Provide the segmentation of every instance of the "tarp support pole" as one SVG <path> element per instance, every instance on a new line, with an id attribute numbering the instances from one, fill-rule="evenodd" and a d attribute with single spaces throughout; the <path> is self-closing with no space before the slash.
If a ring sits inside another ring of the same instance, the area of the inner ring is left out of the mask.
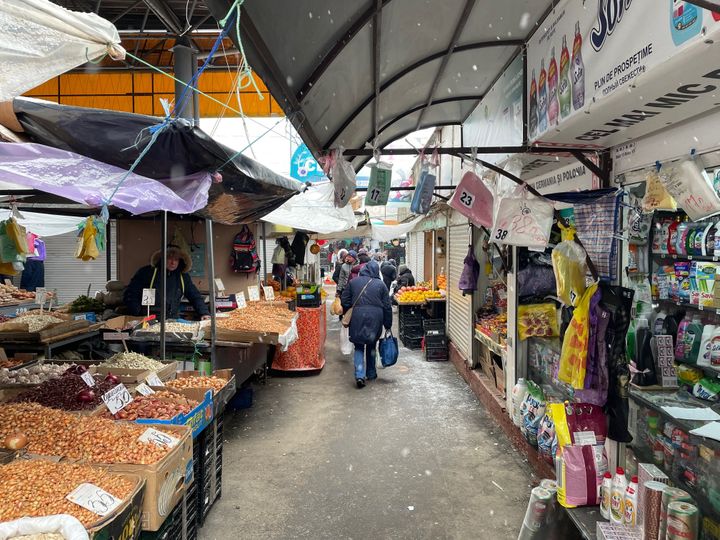
<path id="1" fill-rule="evenodd" d="M 606 169 L 605 170 L 596 164 L 583 153 L 574 149 L 569 152 L 581 163 L 586 167 L 594 174 L 600 178 L 604 187 L 608 184 L 609 180 L 610 171 Z"/>
<path id="2" fill-rule="evenodd" d="M 263 270 L 263 274 L 260 279 L 265 279 L 267 274 L 267 254 L 266 231 L 266 225 L 264 221 L 262 223 L 263 252 L 263 264 L 261 265 Z"/>
<path id="3" fill-rule="evenodd" d="M 186 96 L 184 106 L 181 106 L 180 99 L 184 92 L 187 84 L 192 80 L 193 74 L 193 63 L 194 57 L 192 45 L 186 36 L 177 37 L 175 46 L 171 49 L 174 54 L 174 67 L 175 77 L 184 83 L 175 81 L 175 93 L 176 113 L 178 117 L 186 119 L 193 123 L 195 116 L 194 110 L 195 96 L 195 90 L 189 90 L 191 96 Z"/>
<path id="4" fill-rule="evenodd" d="M 106 277 L 107 281 L 112 281 L 112 247 L 113 245 L 111 239 L 111 221 L 108 221 L 106 225 Z"/>
<path id="5" fill-rule="evenodd" d="M 207 218 L 205 222 L 206 230 L 206 243 L 207 251 L 206 256 L 207 258 L 209 299 L 210 315 L 211 342 L 210 355 L 211 368 L 214 373 L 216 366 L 216 302 L 215 279 L 214 256 L 213 227 L 213 221 Z"/>
<path id="6" fill-rule="evenodd" d="M 167 304 L 166 300 L 167 290 L 167 222 L 167 211 L 163 211 L 162 217 L 161 234 L 161 247 L 162 255 L 160 259 L 161 280 L 160 281 L 160 357 L 163 362 L 166 358 L 166 334 Z"/>

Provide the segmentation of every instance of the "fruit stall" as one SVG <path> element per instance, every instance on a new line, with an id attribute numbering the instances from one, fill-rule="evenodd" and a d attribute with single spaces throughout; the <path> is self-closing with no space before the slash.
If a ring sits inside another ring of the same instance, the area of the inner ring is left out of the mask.
<path id="1" fill-rule="evenodd" d="M 426 360 L 447 360 L 447 350 L 448 342 L 445 330 L 445 317 L 446 305 L 445 290 L 439 288 L 434 290 L 429 282 L 417 285 L 400 288 L 395 295 L 395 300 L 398 305 L 399 338 L 405 347 L 411 349 L 423 349 Z M 438 283 L 442 281 L 438 277 Z"/>

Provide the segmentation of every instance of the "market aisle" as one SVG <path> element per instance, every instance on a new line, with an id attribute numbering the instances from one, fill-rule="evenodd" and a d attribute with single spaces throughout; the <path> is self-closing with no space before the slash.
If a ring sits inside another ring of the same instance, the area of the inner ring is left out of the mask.
<path id="1" fill-rule="evenodd" d="M 419 352 L 402 349 L 397 367 L 379 371 L 379 379 L 361 390 L 355 388 L 350 357 L 342 356 L 339 350 L 339 324 L 336 317 L 328 317 L 327 365 L 318 377 L 270 378 L 266 387 L 256 388 L 254 406 L 227 419 L 223 491 L 200 533 L 200 540 L 240 538 L 287 539 L 295 538 L 492 539 L 515 539 L 526 508 L 530 469 L 492 421 L 450 363 L 426 363 Z"/>

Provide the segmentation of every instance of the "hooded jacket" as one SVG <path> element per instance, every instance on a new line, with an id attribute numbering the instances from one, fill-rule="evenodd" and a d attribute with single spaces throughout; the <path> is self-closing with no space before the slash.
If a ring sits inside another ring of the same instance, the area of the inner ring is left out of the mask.
<path id="1" fill-rule="evenodd" d="M 392 310 L 388 290 L 380 278 L 379 265 L 374 261 L 369 261 L 362 269 L 358 278 L 352 280 L 343 292 L 341 300 L 344 313 L 353 306 L 353 311 L 349 329 L 350 341 L 357 345 L 374 345 L 381 336 L 383 328 L 388 329 L 392 328 Z"/>
<path id="2" fill-rule="evenodd" d="M 166 288 L 167 292 L 166 303 L 166 314 L 168 318 L 178 318 L 181 299 L 185 296 L 199 316 L 209 315 L 209 311 L 200 293 L 188 273 L 192 267 L 192 262 L 190 256 L 175 246 L 168 248 L 168 254 L 176 250 L 180 260 L 177 269 L 167 274 Z M 147 308 L 142 305 L 142 290 L 146 288 L 156 288 L 155 305 L 151 307 L 151 312 L 160 313 L 160 292 L 161 280 L 159 264 L 162 253 L 159 249 L 151 258 L 151 264 L 141 268 L 134 275 L 124 293 L 124 302 L 130 314 L 138 316 L 144 314 Z"/>
<path id="3" fill-rule="evenodd" d="M 395 265 L 395 262 L 392 258 L 391 260 L 383 262 L 380 267 L 381 272 L 383 281 L 388 289 L 389 290 L 392 283 L 397 277 L 397 269 Z"/>
<path id="4" fill-rule="evenodd" d="M 415 279 L 410 269 L 405 265 L 401 265 L 398 269 L 397 284 L 397 288 L 399 289 L 403 287 L 415 286 Z"/>

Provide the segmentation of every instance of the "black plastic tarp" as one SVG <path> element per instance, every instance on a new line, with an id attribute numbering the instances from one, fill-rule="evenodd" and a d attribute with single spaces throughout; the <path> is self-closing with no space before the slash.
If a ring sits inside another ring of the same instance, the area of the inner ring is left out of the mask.
<path id="1" fill-rule="evenodd" d="M 157 180 L 173 188 L 173 179 L 200 171 L 219 172 L 223 182 L 211 184 L 207 205 L 199 214 L 223 224 L 253 223 L 278 207 L 303 188 L 301 183 L 273 172 L 257 162 L 244 156 L 217 142 L 204 132 L 183 119 L 176 119 L 163 129 L 155 142 L 133 172 Z M 128 170 L 151 139 L 151 127 L 162 124 L 162 118 L 106 110 L 66 106 L 44 101 L 18 97 L 13 104 L 15 114 L 26 133 L 32 141 L 56 148 L 67 150 Z"/>

